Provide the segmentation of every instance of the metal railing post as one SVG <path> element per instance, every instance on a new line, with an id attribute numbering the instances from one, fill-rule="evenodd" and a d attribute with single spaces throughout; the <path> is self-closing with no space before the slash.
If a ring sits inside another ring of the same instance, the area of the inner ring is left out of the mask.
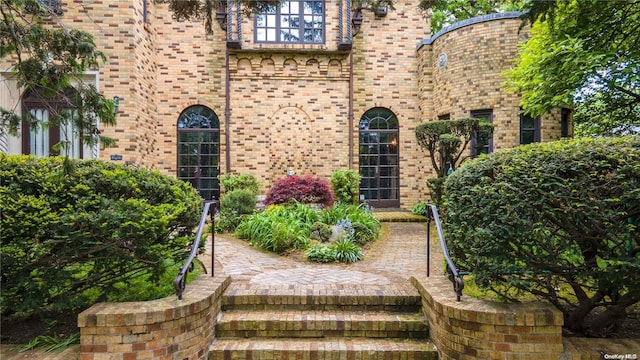
<path id="1" fill-rule="evenodd" d="M 186 287 L 187 277 L 187 273 L 193 271 L 194 265 L 193 261 L 197 256 L 201 237 L 203 232 L 207 214 L 211 210 L 211 205 L 217 203 L 217 200 L 204 201 L 204 207 L 191 252 L 184 265 L 179 272 L 173 283 L 178 299 L 182 300 L 183 293 Z M 212 253 L 212 266 L 213 264 L 213 251 Z M 213 273 L 213 266 L 212 268 L 212 275 Z M 212 246 L 213 248 L 213 241 Z"/>
<path id="2" fill-rule="evenodd" d="M 457 301 L 460 301 L 462 293 L 464 286 L 464 282 L 453 261 L 449 255 L 443 232 L 442 227 L 437 209 L 435 205 L 427 203 L 427 207 L 431 210 L 431 214 L 433 217 L 440 240 L 440 242 L 445 260 L 446 260 L 447 266 L 452 276 L 451 280 L 453 283 L 453 287 L 457 297 Z"/>
<path id="3" fill-rule="evenodd" d="M 210 210 L 211 224 L 212 228 L 211 229 L 212 240 L 211 249 L 211 276 L 214 277 L 215 251 L 215 215 L 219 208 L 219 202 L 215 197 L 212 197 L 212 202 L 213 206 Z"/>
<path id="4" fill-rule="evenodd" d="M 431 214 L 428 208 L 425 208 L 425 215 L 427 222 L 427 277 L 431 276 L 430 275 L 430 234 L 431 218 Z"/>

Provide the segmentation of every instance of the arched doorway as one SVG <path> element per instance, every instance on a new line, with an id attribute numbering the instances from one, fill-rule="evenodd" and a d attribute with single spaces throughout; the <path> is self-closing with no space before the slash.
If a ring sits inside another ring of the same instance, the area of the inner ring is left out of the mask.
<path id="1" fill-rule="evenodd" d="M 220 137 L 219 120 L 216 114 L 206 106 L 195 105 L 183 110 L 178 119 L 178 178 L 190 182 L 199 192 L 204 199 L 219 198 L 220 193 L 219 184 Z"/>
<path id="2" fill-rule="evenodd" d="M 366 202 L 375 207 L 399 207 L 399 185 L 398 120 L 394 113 L 385 108 L 372 108 L 363 115 L 359 124 L 359 172 L 361 176 L 360 191 L 360 200 Z"/>

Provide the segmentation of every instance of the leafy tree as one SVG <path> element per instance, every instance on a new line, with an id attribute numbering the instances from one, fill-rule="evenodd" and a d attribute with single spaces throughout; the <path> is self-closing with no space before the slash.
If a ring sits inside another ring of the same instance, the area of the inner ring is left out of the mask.
<path id="1" fill-rule="evenodd" d="M 522 10 L 526 1 L 522 0 L 477 0 L 473 1 L 463 0 L 421 0 L 419 4 L 419 9 L 429 14 L 431 22 L 431 32 L 434 34 L 446 26 L 470 18 L 493 13 L 509 11 L 518 11 Z"/>
<path id="2" fill-rule="evenodd" d="M 491 154 L 468 163 L 446 179 L 444 201 L 449 250 L 460 267 L 473 272 L 476 282 L 482 287 L 490 289 L 508 299 L 518 300 L 518 292 L 527 292 L 550 302 L 564 314 L 564 327 L 572 332 L 593 336 L 604 336 L 623 321 L 626 309 L 640 301 L 640 138 L 587 139 L 533 144 Z"/>
<path id="3" fill-rule="evenodd" d="M 549 1 L 535 0 L 526 17 L 533 22 L 531 38 L 523 45 L 516 67 L 506 73 L 510 89 L 522 94 L 522 106 L 531 116 L 546 113 L 554 108 L 576 106 L 575 123 L 579 134 L 598 135 L 620 134 L 640 127 L 640 36 L 640 0 L 614 0 L 610 1 L 582 0 L 561 0 Z"/>
<path id="4" fill-rule="evenodd" d="M 112 145 L 114 141 L 101 135 L 97 127 L 97 121 L 107 125 L 115 125 L 115 118 L 113 112 L 113 102 L 104 98 L 95 87 L 82 82 L 81 77 L 85 70 L 96 69 L 101 61 L 106 61 L 105 55 L 97 49 L 92 36 L 88 33 L 66 27 L 56 15 L 53 9 L 36 0 L 0 0 L 0 60 L 10 64 L 17 83 L 21 89 L 30 90 L 46 103 L 64 102 L 75 111 L 61 110 L 53 105 L 48 107 L 49 116 L 48 123 L 39 123 L 36 118 L 28 114 L 23 117 L 14 109 L 0 109 L 0 136 L 8 134 L 17 135 L 21 119 L 29 122 L 32 127 L 51 127 L 71 124 L 80 131 L 82 143 L 91 146 L 99 142 L 104 146 Z M 64 150 L 65 143 L 55 145 Z M 69 92 L 69 88 L 74 88 L 75 92 Z"/>
<path id="5" fill-rule="evenodd" d="M 436 171 L 437 178 L 427 180 L 433 200 L 438 204 L 442 194 L 442 186 L 449 170 L 455 170 L 461 162 L 468 158 L 470 155 L 463 156 L 469 145 L 474 138 L 480 134 L 482 138 L 486 137 L 493 131 L 493 125 L 487 122 L 474 118 L 464 118 L 466 119 L 448 120 L 437 120 L 426 122 L 418 126 L 415 131 L 418 143 L 423 149 L 428 151 L 433 169 Z"/>

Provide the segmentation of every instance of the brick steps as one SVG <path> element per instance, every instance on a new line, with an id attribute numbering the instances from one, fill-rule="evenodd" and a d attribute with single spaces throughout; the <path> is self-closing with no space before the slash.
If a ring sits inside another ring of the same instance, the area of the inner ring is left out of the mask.
<path id="1" fill-rule="evenodd" d="M 292 338 L 327 337 L 356 337 L 426 339 L 428 335 L 428 325 L 423 316 L 418 314 L 375 312 L 283 310 L 276 313 L 270 312 L 241 310 L 224 312 L 216 327 L 216 336 L 223 337 L 288 337 Z"/>
<path id="2" fill-rule="evenodd" d="M 421 312 L 421 299 L 417 290 L 410 284 L 380 285 L 306 285 L 260 286 L 232 283 L 222 297 L 222 311 L 215 328 L 216 338 L 209 350 L 209 360 L 258 359 L 438 359 L 438 354 L 434 345 L 428 341 L 428 322 Z"/>
<path id="3" fill-rule="evenodd" d="M 249 359 L 253 360 L 294 359 L 306 360 L 315 359 L 359 359 L 382 360 L 392 359 L 403 360 L 434 360 L 438 359 L 438 354 L 433 344 L 425 341 L 417 341 L 390 339 L 361 339 L 357 338 L 343 339 L 336 338 L 307 340 L 303 339 L 267 339 L 216 339 L 210 348 L 209 360 L 236 360 Z"/>
<path id="4" fill-rule="evenodd" d="M 411 284 L 371 285 L 310 285 L 256 286 L 232 284 L 223 296 L 222 308 L 240 310 L 333 310 L 356 311 L 397 311 L 411 313 L 417 313 L 421 308 L 421 298 L 419 293 Z"/>

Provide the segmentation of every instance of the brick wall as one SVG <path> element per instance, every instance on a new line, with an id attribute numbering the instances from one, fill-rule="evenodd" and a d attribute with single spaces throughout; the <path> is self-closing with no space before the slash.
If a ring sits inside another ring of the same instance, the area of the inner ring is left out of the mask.
<path id="1" fill-rule="evenodd" d="M 70 1 L 62 1 L 63 14 L 59 18 L 66 25 L 92 33 L 98 49 L 105 53 L 107 61 L 100 66 L 98 78 L 96 84 L 105 97 L 111 99 L 116 95 L 121 99 L 115 127 L 103 127 L 103 135 L 117 139 L 116 147 L 102 150 L 100 158 L 107 160 L 114 154 L 122 155 L 122 161 L 129 164 L 141 165 L 150 168 L 154 168 L 157 160 L 157 144 L 155 116 L 156 101 L 156 63 L 154 43 L 155 39 L 143 20 L 142 1 L 108 1 L 96 0 L 89 3 L 81 3 Z M 153 9 L 149 8 L 149 15 L 153 16 Z"/>
<path id="2" fill-rule="evenodd" d="M 561 313 L 550 305 L 541 303 L 506 304 L 484 301 L 464 296 L 459 303 L 450 283 L 445 277 L 431 277 L 411 278 L 412 282 L 418 289 L 423 299 L 423 310 L 430 322 L 430 337 L 438 348 L 441 359 L 469 360 L 474 359 L 558 359 L 563 350 L 562 331 L 563 319 Z"/>
<path id="3" fill-rule="evenodd" d="M 384 107 L 392 111 L 398 119 L 400 131 L 398 140 L 400 163 L 400 207 L 409 208 L 426 198 L 426 178 L 429 173 L 427 158 L 416 142 L 414 130 L 421 122 L 418 63 L 419 59 L 415 46 L 430 35 L 430 21 L 417 9 L 418 1 L 397 1 L 394 10 L 390 10 L 385 17 L 377 17 L 369 11 L 364 12 L 365 19 L 359 32 L 354 39 L 354 114 L 355 169 L 358 168 L 357 156 L 358 152 L 358 123 L 365 112 L 374 107 Z"/>
<path id="4" fill-rule="evenodd" d="M 99 303 L 81 313 L 78 317 L 81 339 L 80 360 L 187 360 L 206 359 L 208 355 L 208 348 L 215 336 L 213 326 L 221 308 L 221 295 L 230 283 L 230 277 L 225 276 L 211 277 L 207 275 L 203 275 L 188 284 L 181 301 L 175 295 L 162 299 L 144 302 L 118 303 Z"/>
<path id="5" fill-rule="evenodd" d="M 117 139 L 117 147 L 101 150 L 100 159 L 109 160 L 111 155 L 122 155 L 123 162 L 155 169 L 170 175 L 177 175 L 177 119 L 191 105 L 202 104 L 213 110 L 220 120 L 220 173 L 252 173 L 263 183 L 261 193 L 266 193 L 274 181 L 286 175 L 287 170 L 329 178 L 333 169 L 358 168 L 358 124 L 365 111 L 375 107 L 383 107 L 393 112 L 399 120 L 399 191 L 401 207 L 408 208 L 427 197 L 426 179 L 434 175 L 427 155 L 416 143 L 414 131 L 421 122 L 436 119 L 438 115 L 450 114 L 451 118 L 469 117 L 471 110 L 492 109 L 495 123 L 494 149 L 509 148 L 519 144 L 518 96 L 504 91 L 502 72 L 510 67 L 517 50 L 516 43 L 527 34 L 518 32 L 520 21 L 515 18 L 487 18 L 430 37 L 429 20 L 417 10 L 417 0 L 401 0 L 382 18 L 369 11 L 363 11 L 363 23 L 353 39 L 352 54 L 338 48 L 339 2 L 326 2 L 326 43 L 319 45 L 283 44 L 256 44 L 253 37 L 253 17 L 242 16 L 242 49 L 226 49 L 226 32 L 214 20 L 212 36 L 205 33 L 202 21 L 175 21 L 166 5 L 148 2 L 146 22 L 141 1 L 96 1 L 88 3 L 62 1 L 64 13 L 59 17 L 64 23 L 94 34 L 98 48 L 105 52 L 108 60 L 99 70 L 96 83 L 107 98 L 121 97 L 116 126 L 104 128 L 104 135 Z M 542 117 L 541 138 L 545 141 L 559 139 L 559 112 Z M 229 111 L 227 120 L 225 97 L 226 92 L 227 50 L 229 54 Z M 0 96 L 0 105 L 11 109 L 18 98 Z M 4 146 L 11 152 L 19 152 L 19 142 L 9 139 Z M 447 64 L 438 68 L 437 61 L 440 54 L 447 54 Z M 350 85 L 353 89 L 353 113 L 349 112 Z"/>

